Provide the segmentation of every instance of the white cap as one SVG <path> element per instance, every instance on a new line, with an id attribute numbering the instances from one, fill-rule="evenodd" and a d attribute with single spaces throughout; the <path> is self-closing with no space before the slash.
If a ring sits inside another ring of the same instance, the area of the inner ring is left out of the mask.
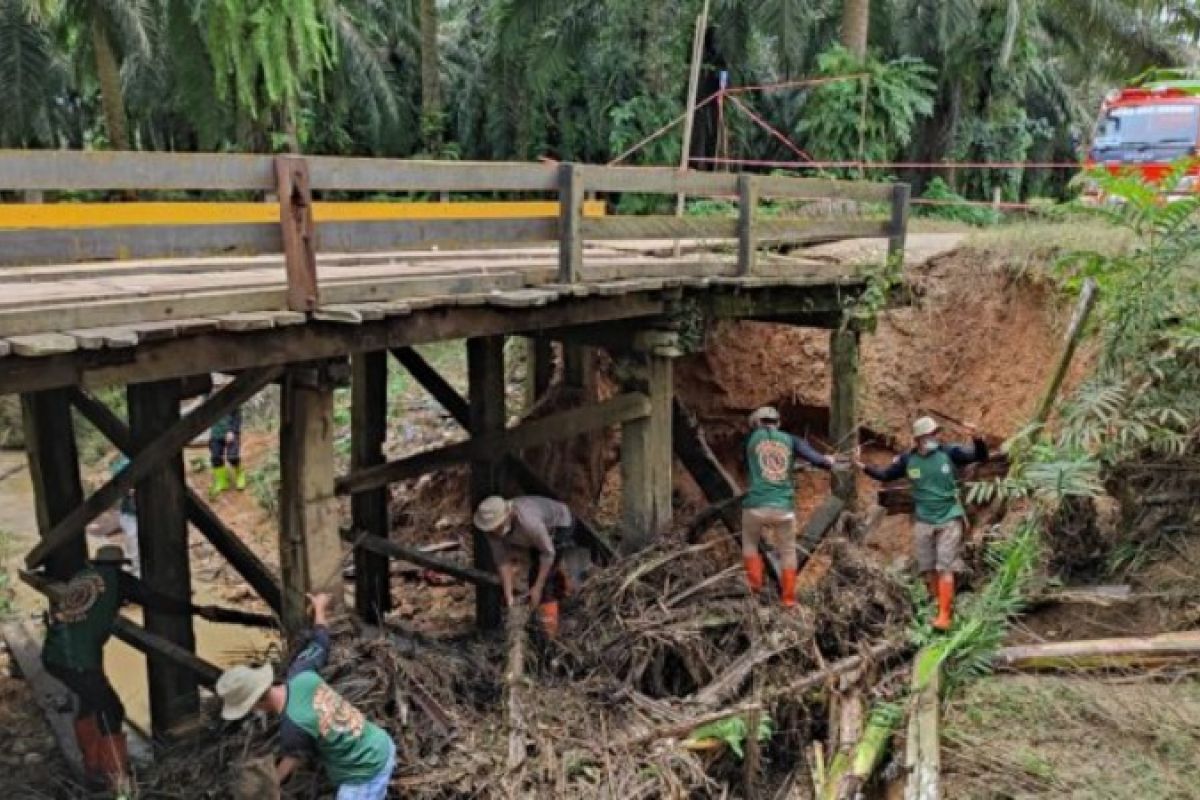
<path id="1" fill-rule="evenodd" d="M 914 439 L 936 433 L 940 428 L 939 424 L 931 417 L 926 416 L 918 419 L 914 422 L 912 430 Z"/>

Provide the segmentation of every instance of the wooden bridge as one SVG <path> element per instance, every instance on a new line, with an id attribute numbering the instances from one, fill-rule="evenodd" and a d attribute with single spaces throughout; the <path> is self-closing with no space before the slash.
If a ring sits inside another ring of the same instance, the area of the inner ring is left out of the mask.
<path id="1" fill-rule="evenodd" d="M 254 156 L 0 151 L 0 197 L 27 201 L 0 205 L 0 393 L 20 393 L 42 538 L 25 563 L 60 578 L 71 575 L 85 559 L 84 528 L 131 489 L 136 491 L 144 579 L 151 589 L 189 599 L 188 523 L 213 544 L 292 630 L 302 624 L 304 591 L 340 588 L 345 536 L 354 548 L 356 610 L 366 621 L 376 622 L 390 609 L 389 558 L 408 559 L 475 584 L 479 624 L 494 627 L 500 620 L 499 594 L 487 546 L 477 537 L 472 569 L 450 564 L 389 538 L 387 484 L 457 463 L 471 463 L 471 502 L 501 490 L 556 493 L 520 456 L 525 449 L 620 425 L 623 497 L 620 549 L 637 550 L 671 523 L 672 359 L 680 355 L 679 322 L 684 311 L 712 318 L 760 319 L 832 330 L 831 441 L 853 448 L 858 333 L 844 323 L 847 305 L 865 287 L 865 265 L 848 267 L 805 257 L 805 245 L 854 238 L 885 239 L 893 257 L 904 247 L 908 205 L 907 186 L 572 164 L 468 163 Z M 199 434 L 272 382 L 281 384 L 280 570 L 277 577 L 185 482 L 182 448 Z M 504 341 L 509 336 L 533 337 L 544 360 L 551 340 L 563 343 L 564 381 L 584 383 L 595 348 L 607 349 L 627 377 L 616 398 L 506 427 Z M 144 629 L 124 619 L 117 633 L 149 655 L 151 713 L 160 735 L 199 708 L 198 685 L 212 683 L 214 668 L 196 656 L 191 617 L 146 610 Z M 471 435 L 465 442 L 391 462 L 385 460 L 388 358 L 396 358 Z M 74 439 L 73 412 L 80 413 L 131 459 L 128 469 L 85 498 Z M 616 198 L 676 194 L 727 199 L 736 212 L 712 217 L 632 216 L 611 213 Z M 470 390 L 462 397 L 412 348 L 419 343 L 466 339 Z M 333 389 L 348 384 L 352 395 L 352 468 L 346 476 L 334 474 Z M 110 384 L 127 385 L 128 419 L 122 419 L 89 390 Z M 213 372 L 237 376 L 184 416 L 180 400 L 211 392 Z M 590 546 L 603 558 L 617 550 L 605 534 L 585 524 Z M 343 527 L 337 497 L 351 496 L 352 524 Z M 855 208 L 853 217 L 825 213 L 833 204 Z"/>

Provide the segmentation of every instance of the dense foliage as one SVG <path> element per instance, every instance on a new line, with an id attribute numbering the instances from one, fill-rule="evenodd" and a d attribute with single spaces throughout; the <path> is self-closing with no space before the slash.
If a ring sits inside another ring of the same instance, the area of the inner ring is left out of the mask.
<path id="1" fill-rule="evenodd" d="M 238 150 L 512 159 L 545 157 L 604 162 L 678 117 L 683 110 L 693 24 L 703 0 L 394 0 L 0 0 L 1 146 Z M 751 111 L 816 157 L 843 160 L 1072 160 L 1072 138 L 1086 133 L 1102 93 L 1144 67 L 1185 63 L 1199 22 L 1194 0 L 857 0 L 854 14 L 843 0 L 711 0 L 700 97 L 712 96 L 724 71 L 731 86 L 770 85 L 816 76 L 859 76 L 837 83 L 753 92 L 704 106 L 698 120 L 692 156 L 794 161 L 797 151 L 750 120 Z M 959 193 L 990 198 L 994 185 L 1010 196 L 1053 193 L 1066 175 L 1060 171 L 967 171 L 942 176 Z M 675 132 L 633 157 L 639 163 L 675 163 L 682 143 Z M 867 53 L 856 52 L 868 17 Z M 923 183 L 924 173 L 901 176 Z"/>

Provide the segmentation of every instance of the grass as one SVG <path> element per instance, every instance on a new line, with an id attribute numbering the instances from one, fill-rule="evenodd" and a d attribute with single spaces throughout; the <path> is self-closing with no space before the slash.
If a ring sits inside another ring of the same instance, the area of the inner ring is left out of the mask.
<path id="1" fill-rule="evenodd" d="M 1175 683 L 1117 683 L 1109 680 L 1045 676 L 1007 676 L 982 679 L 964 688 L 946 710 L 943 735 L 946 796 L 971 800 L 988 798 L 1067 797 L 1089 800 L 1181 799 L 1195 797 L 1195 777 L 1200 771 L 1200 684 L 1193 678 Z"/>
<path id="2" fill-rule="evenodd" d="M 5 529 L 0 529 L 0 619 L 8 618 L 14 612 L 12 579 L 8 569 L 8 559 L 12 552 L 13 535 Z"/>

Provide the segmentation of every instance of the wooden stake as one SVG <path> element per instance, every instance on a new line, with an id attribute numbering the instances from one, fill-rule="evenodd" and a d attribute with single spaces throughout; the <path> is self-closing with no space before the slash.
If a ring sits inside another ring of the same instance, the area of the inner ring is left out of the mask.
<path id="1" fill-rule="evenodd" d="M 275 157 L 274 165 L 280 206 L 281 232 L 288 286 L 288 308 L 293 311 L 310 313 L 318 309 L 319 299 L 316 266 L 316 238 L 312 207 L 312 196 L 307 162 L 302 158 L 290 156 Z"/>
<path id="2" fill-rule="evenodd" d="M 351 467 L 361 469 L 385 463 L 383 448 L 387 431 L 387 351 L 355 354 L 352 361 Z M 361 547 L 355 551 L 356 608 L 360 617 L 371 624 L 378 624 L 391 608 L 389 561 L 387 557 Z M 389 538 L 390 532 L 387 486 L 383 486 L 352 495 L 351 503 L 354 528 L 385 540 Z"/>
<path id="3" fill-rule="evenodd" d="M 636 354 L 632 365 L 636 376 L 630 383 L 629 389 L 642 392 L 650 399 L 650 416 L 623 424 L 621 438 L 622 516 L 623 532 L 622 551 L 634 552 L 647 546 L 670 526 L 672 515 L 672 419 L 673 373 L 671 359 L 650 353 Z"/>
<path id="4" fill-rule="evenodd" d="M 1067 373 L 1086 329 L 1086 325 L 1098 297 L 1098 286 L 1094 278 L 1088 278 L 1084 283 L 1079 300 L 1065 336 L 1064 346 L 1033 419 L 1034 425 L 1042 425 L 1047 422 Z"/>
<path id="5" fill-rule="evenodd" d="M 704 0 L 704 4 L 695 24 L 687 97 L 687 107 L 682 138 L 680 162 L 680 173 L 687 172 L 693 135 L 700 72 L 702 64 L 710 1 Z M 681 192 L 677 195 L 676 216 L 682 218 L 685 208 L 685 194 Z M 675 255 L 679 258 L 679 245 L 677 241 Z"/>
<path id="6" fill-rule="evenodd" d="M 859 333 L 842 326 L 830 332 L 831 393 L 830 406 L 829 437 L 836 454 L 849 457 L 853 454 L 858 445 L 857 398 L 859 367 Z M 856 504 L 856 469 L 834 469 L 831 481 L 834 495 L 842 499 L 852 510 Z"/>

